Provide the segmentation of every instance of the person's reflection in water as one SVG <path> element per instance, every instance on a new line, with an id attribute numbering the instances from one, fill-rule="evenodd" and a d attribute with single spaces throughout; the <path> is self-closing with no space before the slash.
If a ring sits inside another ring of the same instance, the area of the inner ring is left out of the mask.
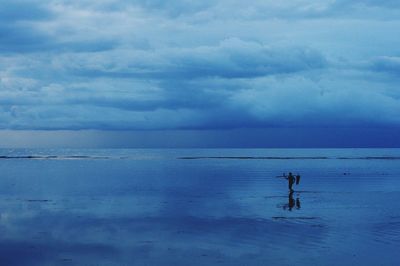
<path id="1" fill-rule="evenodd" d="M 300 209 L 301 207 L 301 205 L 299 197 L 297 197 L 296 200 L 296 209 Z"/>
<path id="2" fill-rule="evenodd" d="M 301 205 L 299 197 L 296 198 L 296 200 L 294 200 L 293 195 L 293 191 L 291 191 L 288 196 L 288 203 L 282 206 L 284 210 L 288 209 L 290 212 L 296 205 L 296 209 L 298 209 L 298 211 L 301 207 Z"/>
<path id="3" fill-rule="evenodd" d="M 288 202 L 289 210 L 290 212 L 292 209 L 295 205 L 295 200 L 293 198 L 293 192 L 292 190 L 289 194 Z"/>

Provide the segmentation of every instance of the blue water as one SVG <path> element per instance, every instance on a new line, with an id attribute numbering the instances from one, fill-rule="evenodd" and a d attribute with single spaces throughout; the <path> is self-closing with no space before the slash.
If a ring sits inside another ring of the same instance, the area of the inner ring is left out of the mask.
<path id="1" fill-rule="evenodd" d="M 400 149 L 182 149 L 156 150 L 152 149 L 108 150 L 13 150 L 1 149 L 0 154 L 0 265 L 398 265 L 397 253 L 400 249 Z M 302 174 L 301 182 L 289 196 L 286 179 L 275 177 L 289 171 Z"/>

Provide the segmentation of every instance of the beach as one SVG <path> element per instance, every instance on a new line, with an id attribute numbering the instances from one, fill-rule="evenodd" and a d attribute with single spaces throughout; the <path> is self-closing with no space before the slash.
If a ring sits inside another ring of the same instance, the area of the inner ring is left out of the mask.
<path id="1" fill-rule="evenodd" d="M 0 260 L 2 265 L 397 265 L 400 245 L 400 149 L 140 149 L 38 149 L 0 149 L 0 234 Z M 301 175 L 301 184 L 293 186 L 294 194 L 289 194 L 287 180 L 278 176 L 290 172 Z"/>

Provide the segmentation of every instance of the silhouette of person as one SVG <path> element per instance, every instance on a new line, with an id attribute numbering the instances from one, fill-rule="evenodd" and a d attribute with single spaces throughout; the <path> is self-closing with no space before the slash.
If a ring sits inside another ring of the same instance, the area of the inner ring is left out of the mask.
<path id="1" fill-rule="evenodd" d="M 287 177 L 288 181 L 288 187 L 291 192 L 293 191 L 292 187 L 295 181 L 295 177 L 293 176 L 291 172 L 290 171 Z"/>
<path id="2" fill-rule="evenodd" d="M 300 180 L 300 176 L 298 173 L 295 178 L 296 178 L 296 185 L 299 185 Z"/>

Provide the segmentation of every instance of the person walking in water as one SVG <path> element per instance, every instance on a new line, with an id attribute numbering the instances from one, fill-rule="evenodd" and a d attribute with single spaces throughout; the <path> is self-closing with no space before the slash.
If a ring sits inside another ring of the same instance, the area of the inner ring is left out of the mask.
<path id="1" fill-rule="evenodd" d="M 288 180 L 288 187 L 290 192 L 292 192 L 294 191 L 292 187 L 295 182 L 297 186 L 298 185 L 300 181 L 300 176 L 298 173 L 295 178 L 291 172 L 290 171 L 287 177 L 285 173 L 284 172 L 282 176 L 277 176 L 275 177 L 283 178 Z"/>
<path id="2" fill-rule="evenodd" d="M 288 180 L 288 187 L 291 192 L 293 191 L 292 187 L 295 182 L 295 178 L 291 172 L 290 171 L 286 179 Z"/>

